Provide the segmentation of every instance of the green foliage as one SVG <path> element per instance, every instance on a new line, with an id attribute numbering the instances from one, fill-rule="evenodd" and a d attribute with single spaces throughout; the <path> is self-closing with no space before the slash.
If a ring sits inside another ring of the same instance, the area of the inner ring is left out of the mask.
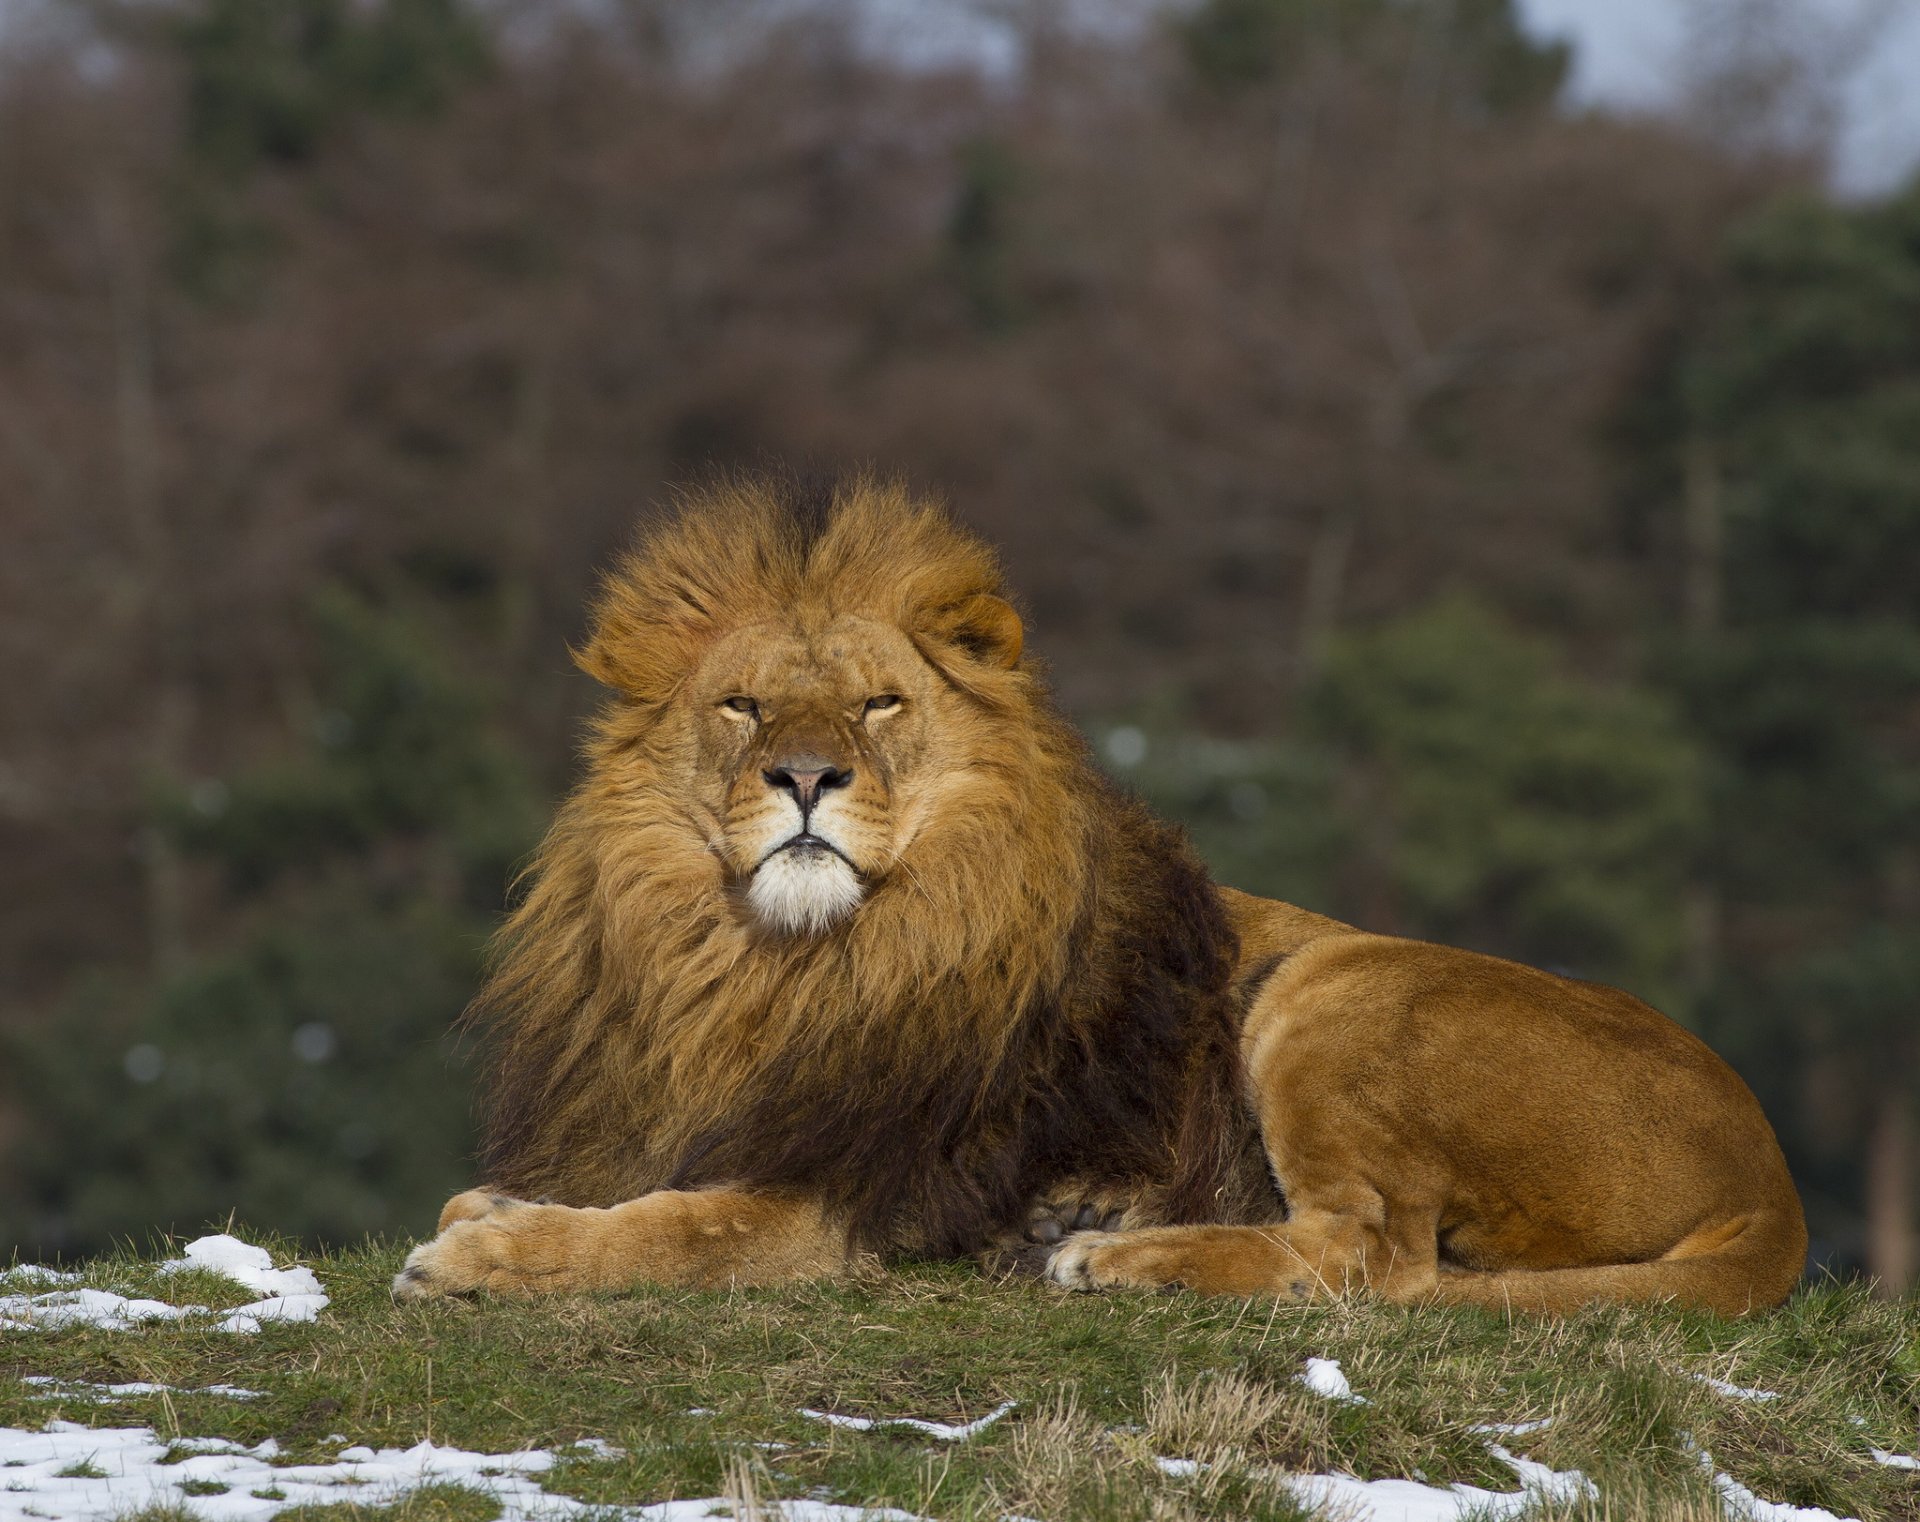
<path id="1" fill-rule="evenodd" d="M 1737 494 L 1728 529 L 1729 606 L 1739 624 L 1773 623 L 1825 615 L 1849 621 L 1887 615 L 1912 625 L 1917 609 L 1911 567 L 1920 561 L 1920 274 L 1920 189 L 1886 205 L 1853 210 L 1795 197 L 1766 209 L 1737 231 L 1729 251 L 1726 288 L 1684 360 L 1682 383 L 1693 423 L 1722 446 Z"/>
<path id="2" fill-rule="evenodd" d="M 1463 64 L 1473 82 L 1478 102 L 1494 114 L 1548 107 L 1557 99 L 1572 65 L 1572 49 L 1565 41 L 1536 41 L 1522 25 L 1513 0 L 1452 0 L 1447 13 L 1456 61 Z"/>
<path id="3" fill-rule="evenodd" d="M 1686 345 L 1678 365 L 1683 425 L 1710 442 L 1726 476 L 1725 625 L 1701 637 L 1675 671 L 1715 763 L 1717 834 L 1729 844 L 1709 866 L 1719 887 L 1735 904 L 1823 903 L 1834 956 L 1865 955 L 1877 924 L 1910 916 L 1920 835 L 1920 751 L 1912 742 L 1920 707 L 1920 491 L 1920 188 L 1883 205 L 1849 209 L 1795 197 L 1763 209 L 1732 237 L 1722 289 Z M 1911 1022 L 1911 997 L 1890 994 L 1878 1001 L 1880 1030 L 1889 1033 Z M 1788 945 L 1769 958 L 1783 973 L 1803 956 L 1823 957 L 1822 945 Z"/>
<path id="4" fill-rule="evenodd" d="M 1906 924 L 1867 923 L 1845 943 L 1803 956 L 1784 981 L 1782 995 L 1794 1004 L 1815 1040 L 1833 1049 L 1863 1053 L 1877 1052 L 1890 1020 L 1920 1009 L 1920 929 Z"/>
<path id="5" fill-rule="evenodd" d="M 192 1231 L 234 1210 L 323 1241 L 417 1227 L 458 1184 L 466 1139 L 466 1099 L 444 1035 L 469 994 L 477 965 L 476 925 L 433 904 L 364 903 L 345 882 L 225 955 L 209 957 L 151 988 L 100 984 L 71 999 L 59 1029 L 16 1050 L 16 1080 L 31 1124 L 14 1158 L 26 1185 L 16 1229 L 26 1241 L 60 1249 L 158 1230 Z"/>
<path id="6" fill-rule="evenodd" d="M 352 113 L 421 114 L 441 109 L 461 83 L 486 68 L 491 51 L 486 28 L 461 0 L 384 0 L 360 5 L 352 0 L 201 0 L 176 26 L 177 45 L 185 68 L 188 148 L 203 163 L 234 176 L 266 164 L 304 162 L 338 121 Z"/>
<path id="7" fill-rule="evenodd" d="M 1460 943 L 1622 984 L 1677 1009 L 1680 911 L 1689 851 L 1703 824 L 1703 778 L 1697 751 L 1666 696 L 1650 689 L 1596 684 L 1567 673 L 1553 648 L 1510 628 L 1472 601 L 1449 600 L 1340 643 L 1308 699 L 1302 734 L 1289 744 L 1235 744 L 1169 736 L 1160 724 L 1128 778 L 1162 809 L 1186 822 L 1217 875 L 1239 887 L 1311 905 L 1375 929 Z"/>
<path id="8" fill-rule="evenodd" d="M 1339 645 L 1313 702 L 1317 725 L 1332 745 L 1362 843 L 1358 871 L 1375 874 L 1412 933 L 1468 944 L 1623 984 L 1667 1002 L 1681 947 L 1676 930 L 1687 848 L 1702 824 L 1698 758 L 1669 703 L 1650 690 L 1585 682 L 1561 670 L 1552 648 L 1518 633 L 1470 601 L 1452 599 Z"/>
<path id="9" fill-rule="evenodd" d="M 102 980 L 77 991 L 54 1027 L 13 1042 L 10 1085 L 27 1121 L 13 1199 L 2 1199 L 15 1238 L 55 1248 L 99 1245 L 113 1235 L 198 1227 L 235 1209 L 292 1233 L 333 1241 L 418 1226 L 463 1179 L 468 1107 L 447 1034 L 477 979 L 481 949 L 508 865 L 534 841 L 540 806 L 532 782 L 490 727 L 482 691 L 456 673 L 420 621 L 333 591 L 316 607 L 320 715 L 303 750 L 168 804 L 163 814 L 185 846 L 225 877 L 242 934 L 152 981 Z"/>
<path id="10" fill-rule="evenodd" d="M 1224 97 L 1286 79 L 1319 45 L 1347 46 L 1393 32 L 1427 36 L 1444 48 L 1446 63 L 1466 102 L 1495 114 L 1550 105 L 1564 82 L 1572 58 L 1566 43 L 1533 41 L 1507 0 L 1319 0 L 1208 0 L 1176 26 L 1193 75 L 1208 89 Z"/>
<path id="11" fill-rule="evenodd" d="M 256 889 L 286 872 L 311 869 L 344 854 L 364 854 L 385 841 L 409 841 L 434 858 L 433 869 L 452 877 L 465 901 L 481 906 L 496 901 L 500 885 L 541 825 L 537 797 L 520 759 L 487 724 L 484 693 L 449 666 L 418 621 L 381 610 L 335 588 L 317 597 L 314 614 L 322 678 L 307 748 L 284 760 L 259 766 L 227 785 L 197 790 L 162 807 L 186 846 L 221 863 L 236 890 Z"/>
<path id="12" fill-rule="evenodd" d="M 490 28 L 463 0 L 195 0 L 172 23 L 170 33 L 185 100 L 183 155 L 170 189 L 169 271 L 182 289 L 209 305 L 234 306 L 257 298 L 279 239 L 270 221 L 244 195 L 245 184 L 259 169 L 304 167 L 340 127 L 358 116 L 421 117 L 442 111 L 462 85 L 486 72 L 493 60 Z"/>
<path id="13" fill-rule="evenodd" d="M 1685 696 L 1688 718 L 1708 757 L 1714 831 L 1703 870 L 1737 901 L 1758 906 L 1823 903 L 1843 911 L 1874 912 L 1891 851 L 1912 840 L 1920 775 L 1898 759 L 1898 734 L 1920 685 L 1920 642 L 1895 620 L 1769 620 L 1675 653 L 1667 671 Z"/>
<path id="14" fill-rule="evenodd" d="M 1209 0 L 1179 24 L 1179 34 L 1194 72 L 1209 87 L 1225 92 L 1269 82 L 1287 72 L 1316 38 L 1346 36 L 1375 23 L 1389 11 L 1385 0 Z"/>
<path id="15" fill-rule="evenodd" d="M 1171 714 L 1106 729 L 1106 754 L 1118 775 L 1164 814 L 1185 824 L 1196 847 L 1219 881 L 1249 892 L 1317 906 L 1330 903 L 1337 864 L 1351 843 L 1352 823 L 1333 808 L 1334 782 L 1331 757 L 1319 748 L 1295 743 L 1225 741 L 1187 732 Z"/>

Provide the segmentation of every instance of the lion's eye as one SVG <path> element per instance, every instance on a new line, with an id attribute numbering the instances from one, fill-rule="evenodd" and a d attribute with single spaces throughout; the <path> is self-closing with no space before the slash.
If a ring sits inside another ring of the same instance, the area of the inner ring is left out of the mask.
<path id="1" fill-rule="evenodd" d="M 725 699 L 720 706 L 731 712 L 751 717 L 758 717 L 759 709 L 756 701 L 749 697 L 736 695 Z"/>
<path id="2" fill-rule="evenodd" d="M 865 702 L 865 712 L 871 712 L 889 710 L 898 707 L 902 700 L 898 694 L 884 694 L 871 697 Z"/>

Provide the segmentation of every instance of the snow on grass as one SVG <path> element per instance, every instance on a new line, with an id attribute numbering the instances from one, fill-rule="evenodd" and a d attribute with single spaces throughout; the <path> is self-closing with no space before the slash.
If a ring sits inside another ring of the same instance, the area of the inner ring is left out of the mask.
<path id="1" fill-rule="evenodd" d="M 1502 1436 L 1521 1436 L 1546 1429 L 1554 1425 L 1554 1418 L 1548 1417 L 1513 1423 L 1487 1423 L 1474 1425 L 1468 1429 L 1477 1435 Z"/>
<path id="2" fill-rule="evenodd" d="M 1455 1522 L 1469 1517 L 1479 1521 L 1511 1517 L 1543 1503 L 1569 1503 L 1597 1496 L 1596 1486 L 1580 1471 L 1554 1471 L 1547 1466 L 1517 1457 L 1495 1443 L 1489 1445 L 1490 1453 L 1514 1470 L 1521 1487 L 1514 1492 L 1496 1492 L 1464 1484 L 1441 1488 L 1407 1480 L 1364 1480 L 1340 1475 L 1295 1477 L 1284 1483 L 1302 1503 L 1363 1522 Z"/>
<path id="3" fill-rule="evenodd" d="M 1301 1382 L 1316 1394 L 1333 1401 L 1354 1404 L 1367 1404 L 1365 1398 L 1354 1394 L 1338 1360 L 1310 1356 L 1306 1360 L 1304 1372 L 1298 1376 Z"/>
<path id="4" fill-rule="evenodd" d="M 20 1264 L 0 1271 L 0 1284 L 15 1282 L 49 1285 L 74 1284 L 79 1282 L 80 1274 L 60 1271 L 36 1264 Z"/>
<path id="5" fill-rule="evenodd" d="M 497 1497 L 505 1519 L 570 1516 L 587 1508 L 540 1490 L 532 1477 L 553 1465 L 553 1454 L 541 1451 L 486 1456 L 424 1442 L 408 1450 L 345 1449 L 334 1463 L 275 1468 L 278 1445 L 271 1439 L 251 1448 L 213 1438 L 171 1444 L 145 1427 L 94 1429 L 57 1421 L 41 1434 L 0 1427 L 0 1520 L 57 1517 L 89 1522 L 148 1507 L 172 1507 L 222 1522 L 264 1519 L 294 1505 L 385 1504 L 427 1483 L 460 1483 Z"/>
<path id="6" fill-rule="evenodd" d="M 1740 1522 L 1858 1522 L 1858 1518 L 1838 1518 L 1833 1512 L 1817 1507 L 1799 1507 L 1765 1500 L 1727 1474 L 1717 1470 L 1709 1453 L 1703 1449 L 1697 1449 L 1701 1464 L 1708 1474 L 1728 1516 Z"/>
<path id="7" fill-rule="evenodd" d="M 22 1383 L 40 1388 L 41 1392 L 29 1398 L 39 1400 L 79 1400 L 99 1404 L 106 1404 L 158 1393 L 204 1395 L 240 1400 L 263 1399 L 264 1392 L 223 1384 L 192 1388 L 143 1381 L 107 1384 L 81 1380 L 61 1380 L 50 1376 L 22 1375 Z"/>
<path id="8" fill-rule="evenodd" d="M 803 1408 L 800 1414 L 813 1420 L 844 1428 L 863 1431 L 881 1428 L 909 1428 L 940 1441 L 952 1442 L 968 1440 L 1002 1419 L 1016 1408 L 1018 1402 L 1008 1401 L 975 1421 L 960 1425 L 951 1425 L 918 1418 L 868 1418 Z"/>
<path id="9" fill-rule="evenodd" d="M 1726 1398 L 1756 1401 L 1771 1401 L 1782 1398 L 1778 1392 L 1739 1386 L 1711 1376 L 1689 1372 L 1689 1376 Z"/>
<path id="10" fill-rule="evenodd" d="M 1869 1450 L 1874 1461 L 1883 1466 L 1907 1470 L 1920 1471 L 1920 1458 L 1896 1454 L 1877 1448 L 1873 1448 Z"/>
<path id="11" fill-rule="evenodd" d="M 699 1522 L 712 1516 L 778 1518 L 791 1522 L 930 1522 L 917 1514 L 890 1507 L 857 1507 L 808 1499 L 780 1500 L 759 1499 L 750 1510 L 737 1507 L 733 1502 L 723 1498 L 672 1501 L 625 1509 L 623 1514 L 637 1522 Z M 500 1522 L 512 1522 L 504 1516 Z"/>
<path id="12" fill-rule="evenodd" d="M 251 1448 L 219 1439 L 163 1440 L 150 1428 L 93 1429 L 57 1421 L 40 1434 L 0 1426 L 0 1522 L 103 1522 L 145 1508 L 167 1508 L 213 1522 L 262 1522 L 291 1507 L 351 1504 L 358 1508 L 390 1505 L 423 1486 L 453 1484 L 486 1494 L 499 1502 L 501 1522 L 564 1522 L 571 1518 L 618 1516 L 637 1522 L 688 1522 L 736 1513 L 736 1503 L 724 1498 L 674 1501 L 636 1507 L 592 1505 L 541 1489 L 537 1478 L 557 1462 L 554 1452 L 536 1449 L 500 1454 L 477 1453 L 424 1441 L 408 1449 L 346 1448 L 332 1464 L 273 1465 L 279 1447 L 271 1438 Z M 922 1522 L 913 1514 L 890 1508 L 857 1508 L 809 1500 L 759 1502 L 759 1514 L 792 1522 Z M 579 1445 L 600 1456 L 601 1446 Z"/>
<path id="13" fill-rule="evenodd" d="M 1305 1505 L 1354 1522 L 1484 1522 L 1512 1516 L 1546 1503 L 1569 1503 L 1597 1496 L 1596 1486 L 1580 1471 L 1558 1471 L 1515 1455 L 1496 1443 L 1488 1442 L 1487 1451 L 1516 1474 L 1520 1488 L 1510 1492 L 1492 1491 L 1464 1484 L 1442 1487 L 1405 1479 L 1364 1480 L 1348 1474 L 1294 1474 L 1262 1469 L 1262 1477 L 1287 1491 Z M 1337 1360 L 1309 1356 L 1297 1380 L 1322 1398 L 1345 1404 L 1368 1405 L 1366 1397 L 1356 1394 Z M 1154 1462 L 1161 1472 L 1175 1478 L 1195 1478 L 1210 1466 L 1190 1458 L 1157 1457 Z M 1487 1425 L 1474 1430 L 1489 1436 L 1525 1434 L 1551 1424 L 1544 1421 Z"/>
<path id="14" fill-rule="evenodd" d="M 199 1270 L 227 1277 L 264 1298 L 218 1315 L 214 1330 L 243 1334 L 257 1333 L 265 1323 L 275 1321 L 313 1321 L 330 1301 L 312 1270 L 301 1267 L 274 1270 L 269 1253 L 225 1234 L 200 1238 L 186 1247 L 182 1258 L 159 1264 L 160 1274 Z M 215 1315 L 208 1307 L 137 1298 L 89 1288 L 68 1288 L 38 1293 L 22 1293 L 0 1296 L 0 1329 L 13 1331 L 46 1330 L 78 1325 L 125 1331 L 144 1324 Z M 77 1278 L 35 1265 L 22 1265 L 0 1278 L 32 1284 L 73 1284 Z"/>
<path id="15" fill-rule="evenodd" d="M 1464 1484 L 1442 1487 L 1404 1479 L 1364 1480 L 1344 1474 L 1300 1475 L 1273 1473 L 1266 1476 L 1304 1504 L 1351 1522 L 1487 1522 L 1515 1516 L 1542 1503 L 1567 1503 L 1597 1497 L 1597 1487 L 1580 1471 L 1555 1471 L 1545 1465 L 1517 1457 L 1498 1444 L 1488 1444 L 1489 1452 L 1514 1471 L 1521 1485 L 1515 1492 L 1492 1491 Z M 1159 1458 L 1155 1462 L 1162 1473 L 1175 1478 L 1196 1477 L 1206 1466 L 1192 1459 Z"/>

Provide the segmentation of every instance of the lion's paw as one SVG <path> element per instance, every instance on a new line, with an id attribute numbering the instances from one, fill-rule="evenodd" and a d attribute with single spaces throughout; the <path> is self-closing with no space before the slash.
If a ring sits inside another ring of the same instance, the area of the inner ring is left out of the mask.
<path id="1" fill-rule="evenodd" d="M 1110 1233 L 1119 1229 L 1125 1216 L 1125 1207 L 1100 1202 L 1080 1200 L 1076 1201 L 1042 1201 L 1030 1209 L 1023 1233 L 1026 1242 L 1049 1246 L 1057 1244 L 1071 1233 L 1094 1230 Z"/>
<path id="2" fill-rule="evenodd" d="M 1086 1233 L 1069 1237 L 1050 1258 L 1046 1275 L 1057 1283 L 1079 1291 L 1126 1287 L 1304 1300 L 1340 1292 L 1345 1280 L 1324 1278 L 1275 1227 L 1192 1226 L 1147 1228 L 1116 1233 Z"/>
<path id="3" fill-rule="evenodd" d="M 567 1230 L 563 1218 L 574 1213 L 562 1207 L 538 1206 L 478 1189 L 454 1197 L 442 1211 L 439 1235 L 413 1250 L 391 1287 L 395 1300 L 413 1301 L 485 1291 L 504 1294 L 525 1293 L 554 1286 L 553 1280 L 565 1270 Z"/>
<path id="4" fill-rule="evenodd" d="M 1047 1277 L 1066 1288 L 1085 1291 L 1122 1287 L 1178 1288 L 1178 1274 L 1164 1272 L 1169 1266 L 1154 1261 L 1164 1255 L 1152 1246 L 1141 1243 L 1137 1234 L 1082 1231 L 1072 1235 L 1052 1253 L 1046 1268 Z"/>

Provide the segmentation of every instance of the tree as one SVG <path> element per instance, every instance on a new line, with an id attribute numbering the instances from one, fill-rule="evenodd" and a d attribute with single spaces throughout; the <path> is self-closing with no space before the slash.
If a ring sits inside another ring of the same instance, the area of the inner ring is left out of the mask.
<path id="1" fill-rule="evenodd" d="M 320 700 L 305 744 L 287 758 L 155 803 L 158 818 L 192 856 L 218 870 L 245 931 L 150 980 L 100 977 L 75 990 L 55 1027 L 14 1038 L 9 1089 L 29 1120 L 13 1199 L 2 1199 L 12 1239 L 35 1251 L 96 1251 L 114 1237 L 197 1226 L 230 1212 L 312 1239 L 346 1242 L 369 1232 L 419 1229 L 462 1180 L 468 1143 L 465 1086 L 452 1065 L 448 1031 L 472 989 L 501 881 L 535 836 L 539 801 L 522 768 L 493 732 L 480 689 L 457 676 L 419 621 L 337 591 L 321 600 Z"/>
<path id="2" fill-rule="evenodd" d="M 1859 1088 L 1850 1111 L 1808 1128 L 1866 1153 L 1867 1263 L 1889 1289 L 1901 1289 L 1917 1268 L 1912 1103 L 1920 1075 L 1910 943 L 1920 908 L 1920 589 L 1912 570 L 1920 561 L 1920 188 L 1883 205 L 1845 209 L 1802 194 L 1750 218 L 1731 238 L 1719 289 L 1675 351 L 1668 458 L 1693 450 L 1712 460 L 1722 521 L 1713 534 L 1721 613 L 1684 638 L 1671 672 L 1710 760 L 1716 844 L 1699 869 L 1724 901 L 1729 945 L 1713 1000 L 1730 1038 L 1769 1048 L 1784 1066 L 1845 1061 Z"/>
<path id="3" fill-rule="evenodd" d="M 1252 891 L 1297 899 L 1377 931 L 1448 941 L 1624 986 L 1670 1011 L 1682 1012 L 1680 914 L 1687 850 L 1704 823 L 1699 755 L 1668 696 L 1648 687 L 1597 683 L 1573 675 L 1551 642 L 1513 628 L 1475 601 L 1455 597 L 1338 640 L 1307 701 L 1300 735 L 1288 744 L 1247 745 L 1172 739 L 1165 724 L 1108 738 L 1109 758 L 1139 758 L 1126 772 L 1161 806 L 1191 822 L 1197 843 L 1221 879 Z"/>
<path id="4" fill-rule="evenodd" d="M 1256 0 L 1208 0 L 1177 26 L 1192 72 L 1208 88 L 1226 96 L 1281 79 L 1309 60 L 1318 48 L 1361 45 L 1386 38 L 1409 38 L 1416 44 L 1416 67 L 1461 105 L 1496 114 L 1551 105 L 1564 82 L 1572 57 L 1566 43 L 1537 41 L 1526 32 L 1511 0 Z"/>

